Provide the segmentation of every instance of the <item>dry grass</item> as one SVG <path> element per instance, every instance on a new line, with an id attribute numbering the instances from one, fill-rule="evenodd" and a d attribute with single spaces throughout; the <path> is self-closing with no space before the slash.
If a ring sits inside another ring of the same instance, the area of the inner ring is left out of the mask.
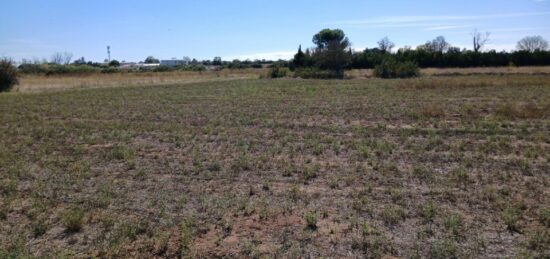
<path id="1" fill-rule="evenodd" d="M 546 66 L 540 67 L 494 67 L 472 68 L 427 68 L 421 69 L 421 76 L 440 77 L 467 76 L 472 76 L 487 75 L 491 76 L 500 75 L 546 75 L 550 74 L 550 67 Z M 356 69 L 351 71 L 346 71 L 346 76 L 350 78 L 361 79 L 373 77 L 373 69 Z"/>
<path id="2" fill-rule="evenodd" d="M 20 79 L 20 84 L 14 88 L 14 91 L 25 92 L 33 92 L 59 90 L 113 87 L 120 87 L 179 84 L 188 84 L 192 83 L 222 81 L 241 79 L 255 79 L 264 76 L 268 73 L 268 69 L 243 69 L 233 70 L 226 69 L 219 71 L 212 71 L 196 72 L 190 71 L 123 73 L 64 76 L 49 76 L 23 75 Z M 550 67 L 504 67 L 500 68 L 458 69 L 449 68 L 443 69 L 421 69 L 423 77 L 419 79 L 405 81 L 408 87 L 421 88 L 432 88 L 444 86 L 448 84 L 459 87 L 476 87 L 502 85 L 502 80 L 509 80 L 491 76 L 496 74 L 519 75 L 537 75 L 550 74 Z M 371 69 L 357 69 L 346 72 L 346 78 L 353 79 L 362 79 L 373 78 Z M 448 77 L 448 75 L 469 75 L 486 76 L 487 80 L 477 80 L 473 81 L 459 77 Z M 541 77 L 527 79 L 539 83 Z M 431 76 L 446 76 L 442 78 L 435 78 Z"/>
<path id="3" fill-rule="evenodd" d="M 252 69 L 246 69 L 232 70 L 227 69 L 219 71 L 204 71 L 200 72 L 188 71 L 164 72 L 138 72 L 130 73 L 96 74 L 67 76 L 63 75 L 53 76 L 25 75 L 20 78 L 20 84 L 15 87 L 14 91 L 27 92 L 62 90 L 78 88 L 124 87 L 135 86 L 160 85 L 166 85 L 178 83 L 188 84 L 200 82 L 223 81 L 229 80 L 258 78 L 262 70 Z"/>
<path id="4" fill-rule="evenodd" d="M 513 119 L 517 118 L 522 119 L 539 119 L 550 118 L 550 100 L 547 100 L 547 104 L 538 104 L 532 101 L 525 103 L 512 102 L 506 103 L 502 105 L 497 108 L 497 114 L 505 117 Z"/>
<path id="5" fill-rule="evenodd" d="M 550 256 L 550 123 L 546 109 L 550 95 L 550 75 L 480 75 L 442 78 L 432 77 L 408 80 L 264 80 L 250 79 L 148 86 L 0 94 L 0 258 L 34 257 L 55 258 L 216 258 L 223 257 L 256 258 L 266 257 L 287 258 L 321 257 L 332 258 L 545 258 Z"/>
<path id="6" fill-rule="evenodd" d="M 431 76 L 446 76 L 469 75 L 509 75 L 513 74 L 522 75 L 546 75 L 550 74 L 550 67 L 546 66 L 542 66 L 540 67 L 492 67 L 470 68 L 431 68 L 423 69 L 422 72 L 424 75 Z"/>

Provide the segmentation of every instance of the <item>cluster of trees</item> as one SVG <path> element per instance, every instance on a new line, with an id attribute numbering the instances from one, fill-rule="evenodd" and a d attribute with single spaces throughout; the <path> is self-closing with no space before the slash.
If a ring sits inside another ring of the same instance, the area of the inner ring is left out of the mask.
<path id="1" fill-rule="evenodd" d="M 300 46 L 290 65 L 291 69 L 315 68 L 333 71 L 336 76 L 343 76 L 343 69 L 362 68 L 374 68 L 389 60 L 386 64 L 399 63 L 416 64 L 420 67 L 468 67 L 491 66 L 505 66 L 512 65 L 521 66 L 550 65 L 550 51 L 548 51 L 548 42 L 540 36 L 534 36 L 526 37 L 518 42 L 516 51 L 510 52 L 490 50 L 482 51 L 489 40 L 490 32 L 482 33 L 475 30 L 472 34 L 472 49 L 470 50 L 453 47 L 442 35 L 419 46 L 414 49 L 410 47 L 401 48 L 396 51 L 392 51 L 396 45 L 387 37 L 380 40 L 377 48 L 368 48 L 360 52 L 355 52 L 351 50 L 349 41 L 342 30 L 325 29 L 314 35 L 313 42 L 316 46 L 305 51 Z"/>

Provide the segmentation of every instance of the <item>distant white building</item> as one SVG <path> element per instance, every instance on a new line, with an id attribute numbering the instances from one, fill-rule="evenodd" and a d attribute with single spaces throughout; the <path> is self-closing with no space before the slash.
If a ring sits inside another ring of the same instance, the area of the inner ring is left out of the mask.
<path id="1" fill-rule="evenodd" d="M 160 66 L 164 66 L 173 67 L 177 66 L 188 65 L 189 63 L 188 61 L 184 60 L 173 59 L 171 60 L 161 60 L 160 62 Z"/>

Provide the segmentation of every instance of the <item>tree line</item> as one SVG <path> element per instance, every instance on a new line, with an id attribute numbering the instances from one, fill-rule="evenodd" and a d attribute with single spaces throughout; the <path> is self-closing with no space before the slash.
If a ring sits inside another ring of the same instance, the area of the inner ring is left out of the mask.
<path id="1" fill-rule="evenodd" d="M 411 62 L 423 68 L 428 67 L 444 68 L 449 67 L 475 67 L 512 66 L 537 66 L 550 65 L 550 51 L 548 51 L 548 42 L 540 36 L 531 36 L 521 39 L 517 44 L 517 50 L 511 52 L 491 50 L 483 51 L 490 37 L 490 32 L 482 33 L 475 30 L 472 34 L 472 49 L 462 49 L 452 46 L 442 35 L 415 48 L 406 47 L 393 51 L 395 44 L 387 37 L 380 40 L 375 48 L 368 48 L 359 52 L 351 50 L 349 40 L 342 30 L 325 29 L 313 36 L 313 42 L 316 46 L 308 49 L 304 52 L 300 46 L 289 66 L 292 70 L 307 68 L 329 69 L 341 76 L 343 69 L 353 69 L 374 68 L 388 60 L 399 62 Z"/>

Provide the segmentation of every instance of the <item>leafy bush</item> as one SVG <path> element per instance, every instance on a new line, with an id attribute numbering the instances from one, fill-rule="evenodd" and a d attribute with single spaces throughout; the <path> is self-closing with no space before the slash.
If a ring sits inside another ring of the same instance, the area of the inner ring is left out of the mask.
<path id="1" fill-rule="evenodd" d="M 17 74 L 17 70 L 13 65 L 11 60 L 6 59 L 2 59 L 1 61 L 0 59 L 0 92 L 4 91 L 8 91 L 11 90 L 14 85 L 18 84 Z"/>
<path id="2" fill-rule="evenodd" d="M 343 77 L 344 76 L 340 73 L 330 70 L 323 70 L 316 68 L 300 68 L 298 69 L 297 69 L 294 76 L 298 78 L 309 79 L 342 79 Z"/>
<path id="3" fill-rule="evenodd" d="M 381 64 L 376 66 L 374 70 L 374 76 L 382 78 L 407 78 L 416 77 L 420 75 L 420 71 L 418 65 L 415 63 L 408 61 L 403 62 L 399 62 L 393 59 L 385 59 Z"/>

